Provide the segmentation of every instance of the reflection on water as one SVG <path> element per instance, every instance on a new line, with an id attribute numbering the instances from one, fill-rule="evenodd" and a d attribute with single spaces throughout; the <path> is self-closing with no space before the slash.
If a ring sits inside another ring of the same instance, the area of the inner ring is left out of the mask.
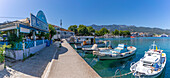
<path id="1" fill-rule="evenodd" d="M 170 43 L 170 38 L 158 38 L 148 37 L 144 37 L 142 38 L 132 38 L 134 39 L 129 38 L 113 39 L 114 38 L 102 39 L 100 40 L 111 40 L 113 48 L 114 47 L 118 47 L 116 46 L 120 43 L 125 43 L 129 45 L 129 46 L 131 45 L 136 47 L 137 49 L 135 56 L 134 54 L 133 56 L 118 60 L 99 60 L 97 56 L 95 56 L 92 54 L 88 54 L 81 50 L 77 50 L 77 52 L 78 52 L 80 56 L 82 56 L 85 61 L 101 76 L 104 77 L 110 77 L 114 76 L 116 70 L 119 69 L 120 69 L 122 74 L 125 73 L 131 72 L 130 71 L 130 65 L 132 62 L 136 62 L 141 58 L 142 58 L 145 52 L 146 51 L 148 50 L 150 45 L 155 41 L 158 46 L 162 49 L 163 49 L 167 56 L 167 62 L 166 67 L 167 68 L 163 70 L 165 71 L 157 78 L 170 78 L 170 72 L 167 71 L 170 71 L 170 68 L 167 67 L 170 67 L 170 61 L 168 59 L 170 59 L 170 57 L 169 58 L 168 56 L 170 56 L 170 45 L 169 47 Z M 133 77 L 131 73 L 130 75 L 128 75 L 121 78 L 134 78 L 134 75 Z M 119 75 L 119 73 L 116 74 Z"/>

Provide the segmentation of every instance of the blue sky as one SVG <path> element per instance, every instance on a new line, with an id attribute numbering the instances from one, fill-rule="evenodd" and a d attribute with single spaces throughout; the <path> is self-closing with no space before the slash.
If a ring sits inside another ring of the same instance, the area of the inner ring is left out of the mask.
<path id="1" fill-rule="evenodd" d="M 0 17 L 19 17 L 24 18 L 29 17 L 29 14 L 32 13 L 35 15 L 40 10 L 41 10 L 45 13 L 48 23 L 49 23 L 57 25 L 61 24 L 59 22 L 61 18 L 63 21 L 63 27 L 67 29 L 70 25 L 74 25 L 74 24 L 78 25 L 80 24 L 89 25 L 93 24 L 102 25 L 109 25 L 113 24 L 128 25 L 142 26 L 151 27 L 155 27 L 164 28 L 170 29 L 170 0 L 0 0 Z M 12 20 L 17 20 L 16 18 L 11 19 L 7 18 L 0 18 L 0 22 L 3 22 L 7 20 L 9 21 Z"/>

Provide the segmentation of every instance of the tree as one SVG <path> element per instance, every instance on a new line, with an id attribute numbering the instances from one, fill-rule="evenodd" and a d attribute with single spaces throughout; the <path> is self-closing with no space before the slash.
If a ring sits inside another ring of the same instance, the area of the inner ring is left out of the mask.
<path id="1" fill-rule="evenodd" d="M 127 35 L 131 35 L 130 31 L 127 30 L 125 31 Z"/>
<path id="2" fill-rule="evenodd" d="M 84 25 L 79 25 L 79 28 L 77 28 L 79 36 L 80 35 L 85 36 L 89 35 L 87 27 Z"/>
<path id="3" fill-rule="evenodd" d="M 101 36 L 99 32 L 99 31 L 96 30 L 95 33 L 96 36 Z"/>
<path id="4" fill-rule="evenodd" d="M 119 32 L 120 36 L 123 36 L 123 31 L 121 29 Z"/>
<path id="5" fill-rule="evenodd" d="M 101 28 L 103 29 L 99 30 L 100 35 L 104 35 L 108 33 L 110 33 L 108 32 L 110 31 L 105 28 Z"/>
<path id="6" fill-rule="evenodd" d="M 95 28 L 94 30 L 92 26 L 90 26 L 88 27 L 87 28 L 89 32 L 93 32 L 94 34 L 95 30 Z"/>
<path id="7" fill-rule="evenodd" d="M 45 39 L 49 39 L 50 33 L 46 33 L 45 35 Z"/>
<path id="8" fill-rule="evenodd" d="M 130 35 L 130 31 L 126 30 L 127 31 L 123 31 L 123 36 L 127 36 Z"/>
<path id="9" fill-rule="evenodd" d="M 50 39 L 51 41 L 51 39 L 56 33 L 56 31 L 54 27 L 50 24 L 49 23 L 49 27 Z"/>
<path id="10" fill-rule="evenodd" d="M 113 33 L 113 35 L 119 35 L 119 30 L 116 29 Z"/>
<path id="11" fill-rule="evenodd" d="M 72 25 L 67 29 L 71 31 L 73 31 L 76 35 L 77 33 L 77 25 Z"/>
<path id="12" fill-rule="evenodd" d="M 95 28 L 94 30 L 92 26 L 88 26 L 90 27 L 87 27 L 89 35 L 94 35 L 91 33 L 95 33 Z"/>

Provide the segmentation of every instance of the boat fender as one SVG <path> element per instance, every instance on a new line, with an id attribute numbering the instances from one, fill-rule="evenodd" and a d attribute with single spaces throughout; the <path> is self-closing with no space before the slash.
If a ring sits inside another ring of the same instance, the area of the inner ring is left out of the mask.
<path id="1" fill-rule="evenodd" d="M 133 52 L 131 51 L 128 53 L 131 54 Z"/>
<path id="2" fill-rule="evenodd" d="M 112 54 L 109 54 L 110 57 L 112 57 Z"/>
<path id="3" fill-rule="evenodd" d="M 121 54 L 121 57 L 123 57 L 123 54 Z"/>
<path id="4" fill-rule="evenodd" d="M 129 65 L 131 66 L 135 64 L 135 62 L 133 62 Z"/>

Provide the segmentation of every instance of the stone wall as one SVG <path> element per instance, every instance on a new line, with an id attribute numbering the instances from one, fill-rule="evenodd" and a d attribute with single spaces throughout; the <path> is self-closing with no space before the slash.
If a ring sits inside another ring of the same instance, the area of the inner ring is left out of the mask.
<path id="1" fill-rule="evenodd" d="M 46 47 L 46 43 L 33 47 L 23 50 L 6 50 L 6 56 L 12 58 L 16 60 L 21 60 L 27 57 L 31 54 L 34 54 L 42 49 Z"/>

